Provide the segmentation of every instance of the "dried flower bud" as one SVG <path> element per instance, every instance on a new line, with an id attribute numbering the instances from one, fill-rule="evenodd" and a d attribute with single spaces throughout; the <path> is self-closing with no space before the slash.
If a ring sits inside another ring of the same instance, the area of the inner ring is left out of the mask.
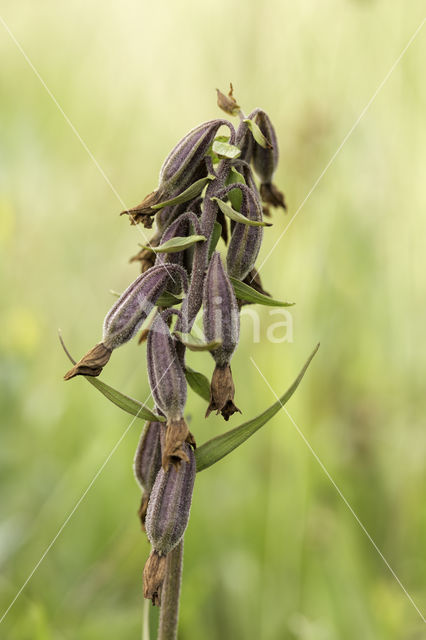
<path id="1" fill-rule="evenodd" d="M 145 599 L 150 599 L 153 605 L 158 606 L 161 604 L 161 589 L 165 578 L 167 557 L 154 550 L 152 550 L 145 565 L 143 573 L 143 590 Z"/>
<path id="2" fill-rule="evenodd" d="M 146 521 L 146 529 L 148 537 L 154 549 L 158 552 L 165 555 L 171 551 L 180 541 L 188 524 L 192 495 L 196 471 L 195 457 L 190 445 L 184 444 L 185 451 L 188 461 L 182 464 L 177 468 L 170 465 L 167 470 L 160 469 L 154 484 L 148 506 Z"/>
<path id="3" fill-rule="evenodd" d="M 138 513 L 143 528 L 144 528 L 146 513 L 149 497 L 157 475 L 161 467 L 161 440 L 165 430 L 163 425 L 158 422 L 147 422 L 142 436 L 137 449 L 134 461 L 134 473 L 143 491 L 141 503 Z"/>
<path id="4" fill-rule="evenodd" d="M 232 285 L 224 269 L 219 253 L 215 252 L 212 256 L 204 283 L 203 302 L 204 309 L 203 320 L 205 337 L 208 342 L 221 340 L 223 344 L 212 352 L 213 357 L 219 366 L 228 364 L 238 343 L 239 337 L 239 315 L 237 302 Z"/>
<path id="5" fill-rule="evenodd" d="M 243 280 L 253 267 L 257 258 L 261 246 L 263 235 L 263 227 L 259 226 L 251 226 L 241 223 L 236 223 L 233 229 L 227 255 L 227 269 L 230 276 L 238 279 Z M 256 192 L 244 185 L 237 184 L 242 193 L 242 200 L 240 212 L 250 220 L 263 221 L 262 208 Z M 228 192 L 234 185 L 230 185 L 227 189 Z"/>
<path id="6" fill-rule="evenodd" d="M 262 183 L 260 186 L 260 194 L 263 202 L 271 205 L 275 207 L 280 207 L 287 211 L 287 206 L 285 200 L 284 195 L 273 183 L 269 182 L 270 183 Z"/>
<path id="7" fill-rule="evenodd" d="M 233 95 L 233 86 L 230 82 L 230 89 L 228 95 L 223 94 L 219 89 L 216 89 L 217 93 L 217 101 L 218 107 L 224 111 L 228 114 L 235 116 L 240 112 L 240 107 L 237 102 Z"/>
<path id="8" fill-rule="evenodd" d="M 112 352 L 110 348 L 108 348 L 101 342 L 96 345 L 82 358 L 64 375 L 64 379 L 68 380 L 78 375 L 83 375 L 96 377 L 100 374 L 103 368 L 108 362 Z"/>
<path id="9" fill-rule="evenodd" d="M 252 159 L 254 168 L 262 183 L 260 189 L 261 198 L 267 204 L 285 209 L 286 207 L 284 196 L 272 182 L 272 178 L 278 164 L 279 156 L 278 143 L 276 133 L 271 121 L 266 113 L 261 110 L 257 110 L 254 120 L 267 140 L 271 143 L 272 147 L 265 148 L 256 143 L 253 148 L 253 154 Z"/>
<path id="10" fill-rule="evenodd" d="M 185 289 L 187 285 L 187 274 L 179 265 L 159 265 L 153 267 L 136 279 L 120 297 L 111 309 L 104 320 L 103 341 L 108 348 L 113 349 L 129 341 L 135 334 L 152 309 L 159 296 L 163 293 L 170 281 L 174 281 L 176 277 L 181 280 Z"/>
<path id="11" fill-rule="evenodd" d="M 218 415 L 220 412 L 226 421 L 237 411 L 241 413 L 240 409 L 237 408 L 233 401 L 234 399 L 235 389 L 230 366 L 228 365 L 221 367 L 217 365 L 215 368 L 212 378 L 210 390 L 210 402 L 206 412 L 206 418 L 214 410 Z"/>

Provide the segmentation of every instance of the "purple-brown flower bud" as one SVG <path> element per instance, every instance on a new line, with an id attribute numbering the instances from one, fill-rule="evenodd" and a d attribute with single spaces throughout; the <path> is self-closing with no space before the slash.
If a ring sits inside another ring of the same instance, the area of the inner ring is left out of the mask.
<path id="1" fill-rule="evenodd" d="M 221 119 L 217 119 L 206 122 L 191 130 L 174 148 L 166 158 L 160 170 L 160 189 L 167 185 L 169 189 L 171 185 L 177 186 L 181 192 L 194 182 L 207 174 L 207 167 L 205 161 L 206 154 L 216 135 L 219 128 L 224 125 L 233 130 L 232 126 L 227 120 Z"/>
<path id="2" fill-rule="evenodd" d="M 177 265 L 159 265 L 153 267 L 136 279 L 120 297 L 111 309 L 104 320 L 103 337 L 103 342 L 108 348 L 113 349 L 124 344 L 133 337 L 154 306 L 157 300 L 170 282 L 180 279 L 184 287 L 187 288 L 187 275 L 184 269 Z"/>
<path id="3" fill-rule="evenodd" d="M 153 307 L 156 301 L 166 288 L 170 280 L 180 278 L 186 289 L 187 285 L 187 275 L 184 269 L 177 265 L 159 265 L 152 268 L 137 278 L 119 298 L 105 317 L 103 329 L 103 340 L 93 348 L 69 371 L 65 375 L 63 379 L 67 380 L 79 375 L 98 376 L 109 359 L 113 350 L 129 341 L 135 334 Z"/>
<path id="4" fill-rule="evenodd" d="M 178 544 L 184 533 L 188 523 L 193 490 L 196 472 L 196 466 L 194 453 L 188 444 L 184 444 L 185 453 L 188 461 L 183 463 L 177 468 L 172 465 L 166 470 L 160 469 L 151 492 L 146 519 L 146 529 L 147 535 L 154 549 L 159 553 L 166 555 Z"/>
<path id="5" fill-rule="evenodd" d="M 150 599 L 153 605 L 158 606 L 161 604 L 161 591 L 166 572 L 166 564 L 167 560 L 165 555 L 160 554 L 156 550 L 152 550 L 143 570 L 143 591 L 145 599 Z"/>
<path id="6" fill-rule="evenodd" d="M 167 426 L 162 458 L 163 469 L 167 469 L 170 464 L 179 466 L 180 462 L 187 459 L 184 443 L 188 442 L 195 447 L 195 441 L 182 416 L 186 402 L 187 392 L 187 385 L 184 371 L 176 347 L 176 342 L 171 336 L 169 328 L 166 323 L 167 311 L 157 315 L 153 323 L 147 339 L 147 353 L 148 373 L 151 391 L 156 404 L 167 418 Z"/>
<path id="7" fill-rule="evenodd" d="M 161 446 L 161 442 L 165 429 L 161 423 L 157 422 L 147 422 L 136 452 L 134 463 L 134 473 L 143 491 L 141 503 L 138 513 L 144 530 L 146 512 L 151 491 L 158 473 L 161 467 L 161 459 L 162 455 Z"/>
<path id="8" fill-rule="evenodd" d="M 261 246 L 263 235 L 263 226 L 252 226 L 241 223 L 236 223 L 233 229 L 227 253 L 227 271 L 230 276 L 242 281 L 254 266 L 256 260 Z M 242 200 L 240 213 L 251 220 L 258 221 L 263 221 L 262 208 L 256 192 L 244 185 L 237 184 L 242 194 Z M 230 185 L 227 189 L 228 192 L 234 185 Z"/>
<path id="9" fill-rule="evenodd" d="M 266 148 L 257 143 L 254 144 L 253 151 L 252 160 L 254 168 L 261 181 L 260 193 L 263 201 L 267 204 L 285 209 L 286 207 L 284 196 L 272 182 L 272 179 L 278 164 L 279 156 L 278 143 L 276 133 L 271 121 L 267 114 L 262 110 L 258 110 L 253 119 L 271 146 Z"/>
<path id="10" fill-rule="evenodd" d="M 203 302 L 204 311 L 203 320 L 205 337 L 208 342 L 221 341 L 221 345 L 211 353 L 219 367 L 228 364 L 238 343 L 239 337 L 239 315 L 237 302 L 232 285 L 224 269 L 219 253 L 215 251 L 212 256 L 204 283 Z"/>

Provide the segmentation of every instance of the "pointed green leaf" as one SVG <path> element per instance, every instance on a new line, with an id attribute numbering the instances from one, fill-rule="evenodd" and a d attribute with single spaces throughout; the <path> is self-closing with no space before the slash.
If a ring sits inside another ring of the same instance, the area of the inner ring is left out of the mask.
<path id="1" fill-rule="evenodd" d="M 175 330 L 174 334 L 182 344 L 183 344 L 189 349 L 193 351 L 212 351 L 218 348 L 222 344 L 222 340 L 218 340 L 212 341 L 207 343 L 193 335 L 189 333 L 183 333 Z"/>
<path id="2" fill-rule="evenodd" d="M 233 159 L 238 158 L 241 154 L 241 149 L 227 142 L 220 141 L 216 139 L 213 143 L 212 148 L 213 153 L 217 154 L 221 158 L 226 158 Z"/>
<path id="3" fill-rule="evenodd" d="M 198 242 L 202 242 L 206 240 L 206 237 L 202 235 L 190 235 L 185 237 L 177 236 L 171 238 L 167 241 L 160 245 L 154 248 L 154 253 L 174 253 L 182 251 L 192 246 Z M 143 244 L 143 248 L 149 249 L 152 247 L 144 246 Z"/>
<path id="4" fill-rule="evenodd" d="M 228 192 L 228 197 L 234 210 L 239 211 L 241 210 L 242 198 L 242 194 L 241 189 L 235 188 Z M 246 184 L 246 182 L 243 175 L 232 166 L 227 178 L 226 183 L 227 185 L 235 183 Z"/>
<path id="5" fill-rule="evenodd" d="M 248 125 L 255 140 L 261 147 L 266 148 L 273 149 L 272 145 L 266 138 L 263 134 L 258 126 L 253 120 L 249 119 L 242 120 Z"/>
<path id="6" fill-rule="evenodd" d="M 179 295 L 173 294 L 167 291 L 166 291 L 156 300 L 156 306 L 160 307 L 164 307 L 164 308 L 173 306 L 181 303 L 184 297 L 183 295 Z"/>
<path id="7" fill-rule="evenodd" d="M 187 382 L 191 389 L 207 402 L 211 401 L 210 400 L 210 383 L 205 375 L 190 368 L 191 367 L 186 366 L 185 374 Z"/>
<path id="8" fill-rule="evenodd" d="M 197 197 L 201 193 L 208 182 L 215 179 L 215 176 L 209 175 L 196 181 L 180 194 L 173 198 L 160 203 L 151 207 L 154 210 L 158 210 L 167 206 L 183 203 L 193 199 Z"/>
<path id="9" fill-rule="evenodd" d="M 219 222 L 215 221 L 211 237 L 208 255 L 209 261 L 211 257 L 211 256 L 215 250 L 222 233 L 222 226 Z"/>
<path id="10" fill-rule="evenodd" d="M 211 200 L 217 202 L 219 207 L 224 214 L 233 220 L 239 223 L 245 224 L 249 226 L 272 226 L 271 224 L 263 221 L 257 221 L 251 220 L 246 217 L 234 209 L 228 204 L 216 197 L 212 197 Z"/>
<path id="11" fill-rule="evenodd" d="M 147 407 L 139 401 L 132 398 L 120 392 L 102 381 L 98 378 L 87 376 L 82 376 L 91 384 L 96 388 L 108 399 L 114 404 L 126 412 L 134 416 L 143 420 L 162 422 L 167 421 L 163 416 L 158 416 Z M 59 334 L 59 339 L 66 355 L 73 364 L 77 362 L 73 359 L 65 345 L 61 334 Z"/>
<path id="12" fill-rule="evenodd" d="M 286 392 L 282 395 L 280 399 L 258 416 L 229 431 L 206 442 L 195 450 L 195 454 L 197 467 L 197 471 L 201 471 L 211 466 L 237 448 L 272 418 L 286 403 L 291 397 L 300 383 L 311 361 L 319 348 L 318 344 L 303 367 L 296 379 Z"/>
<path id="13" fill-rule="evenodd" d="M 236 297 L 241 300 L 266 306 L 279 307 L 287 307 L 292 306 L 296 303 L 285 302 L 276 300 L 257 291 L 253 288 L 245 283 L 238 280 L 230 276 L 230 280 L 233 286 Z"/>

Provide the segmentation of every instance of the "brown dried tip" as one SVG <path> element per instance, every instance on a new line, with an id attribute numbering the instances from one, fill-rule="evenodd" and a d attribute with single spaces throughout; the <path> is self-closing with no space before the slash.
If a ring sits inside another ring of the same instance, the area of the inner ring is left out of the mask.
<path id="1" fill-rule="evenodd" d="M 64 379 L 68 380 L 78 375 L 92 376 L 95 377 L 99 375 L 104 367 L 108 362 L 111 356 L 112 351 L 109 349 L 101 342 L 96 345 L 84 356 L 64 375 Z"/>
<path id="2" fill-rule="evenodd" d="M 142 495 L 141 502 L 140 506 L 138 510 L 138 514 L 141 524 L 142 529 L 144 532 L 146 531 L 145 526 L 146 515 L 148 506 L 149 499 L 149 495 L 148 493 L 144 491 Z"/>
<path id="3" fill-rule="evenodd" d="M 264 203 L 269 204 L 275 207 L 282 207 L 286 212 L 287 206 L 285 202 L 284 194 L 272 183 L 262 183 L 260 186 L 260 192 L 261 198 Z"/>
<path id="4" fill-rule="evenodd" d="M 218 89 L 216 89 L 217 93 L 217 103 L 220 109 L 233 116 L 237 116 L 240 110 L 240 106 L 237 104 L 236 100 L 233 96 L 233 86 L 230 82 L 230 90 L 227 96 Z"/>
<path id="5" fill-rule="evenodd" d="M 164 581 L 166 570 L 166 561 L 167 559 L 165 555 L 160 555 L 157 551 L 152 550 L 145 565 L 143 572 L 143 590 L 144 598 L 151 600 L 154 606 L 159 606 L 161 603 L 161 588 Z"/>
<path id="6" fill-rule="evenodd" d="M 221 413 L 225 420 L 228 421 L 230 416 L 237 412 L 241 412 L 239 408 L 233 403 L 235 391 L 230 365 L 229 364 L 222 367 L 216 366 L 212 377 L 210 391 L 210 403 L 206 412 L 206 417 L 208 417 L 211 412 L 215 410 L 217 414 Z"/>
<path id="7" fill-rule="evenodd" d="M 156 190 L 146 196 L 140 204 L 130 209 L 122 211 L 120 215 L 128 214 L 132 225 L 142 222 L 143 226 L 147 228 L 152 228 L 153 216 L 158 212 L 151 208 L 162 201 L 162 193 L 158 190 Z"/>
<path id="8" fill-rule="evenodd" d="M 130 258 L 129 262 L 140 262 L 141 273 L 144 273 L 154 265 L 156 257 L 155 252 L 151 248 L 142 248 L 137 254 Z M 153 243 L 153 239 L 152 238 L 149 243 L 149 247 L 153 247 L 157 246 Z"/>
<path id="9" fill-rule="evenodd" d="M 186 442 L 195 449 L 196 447 L 196 443 L 194 437 L 190 431 L 184 419 L 180 417 L 180 419 L 168 421 L 167 426 L 165 440 L 163 448 L 162 465 L 164 470 L 167 470 L 170 464 L 173 464 L 178 469 L 182 461 L 189 462 L 189 458 L 184 449 L 183 444 Z"/>

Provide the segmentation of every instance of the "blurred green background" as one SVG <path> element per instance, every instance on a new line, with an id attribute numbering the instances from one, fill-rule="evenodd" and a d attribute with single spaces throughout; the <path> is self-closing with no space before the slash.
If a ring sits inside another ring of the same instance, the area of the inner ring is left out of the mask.
<path id="1" fill-rule="evenodd" d="M 251 355 L 278 394 L 289 385 L 316 342 L 322 346 L 299 390 L 287 408 L 420 609 L 425 608 L 425 361 L 426 268 L 425 245 L 425 33 L 423 28 L 262 269 L 264 286 L 278 298 L 293 300 L 294 342 L 275 345 L 266 340 L 267 327 L 277 319 L 260 307 L 262 342 L 252 344 L 250 317 L 243 320 L 241 345 L 233 361 L 238 404 L 250 418 L 275 400 L 249 359 Z M 276 126 L 282 156 L 276 181 L 286 194 L 290 214 L 275 213 L 273 229 L 265 231 L 263 260 L 424 17 L 421 0 L 306 0 L 110 2 L 2 1 L 0 13 L 126 204 L 131 207 L 156 186 L 160 163 L 177 140 L 198 122 L 219 116 L 214 89 L 233 82 L 238 100 L 247 113 L 257 105 L 267 110 Z M 123 207 L 0 22 L 0 263 L 1 267 L 0 363 L 0 617 L 8 606 L 131 421 L 82 379 L 62 383 L 68 364 L 56 338 L 59 326 L 72 353 L 79 357 L 99 339 L 102 320 L 112 301 L 110 289 L 122 291 L 138 272 L 129 262 L 142 236 L 117 214 Z M 421 639 L 424 627 L 422 620 L 283 411 L 239 450 L 198 477 L 186 542 L 180 629 L 180 640 L 334 640 Z M 148 550 L 136 517 L 140 494 L 132 473 L 132 458 L 143 424 L 137 420 L 0 626 L 0 637 L 10 640 L 93 640 L 140 638 L 142 622 L 142 569 Z M 117 352 L 103 379 L 143 401 L 148 394 L 144 347 L 132 343 Z M 199 444 L 226 428 L 216 416 L 204 421 L 205 403 L 191 393 L 187 410 Z M 205 355 L 191 354 L 191 365 L 210 375 L 213 362 Z"/>

